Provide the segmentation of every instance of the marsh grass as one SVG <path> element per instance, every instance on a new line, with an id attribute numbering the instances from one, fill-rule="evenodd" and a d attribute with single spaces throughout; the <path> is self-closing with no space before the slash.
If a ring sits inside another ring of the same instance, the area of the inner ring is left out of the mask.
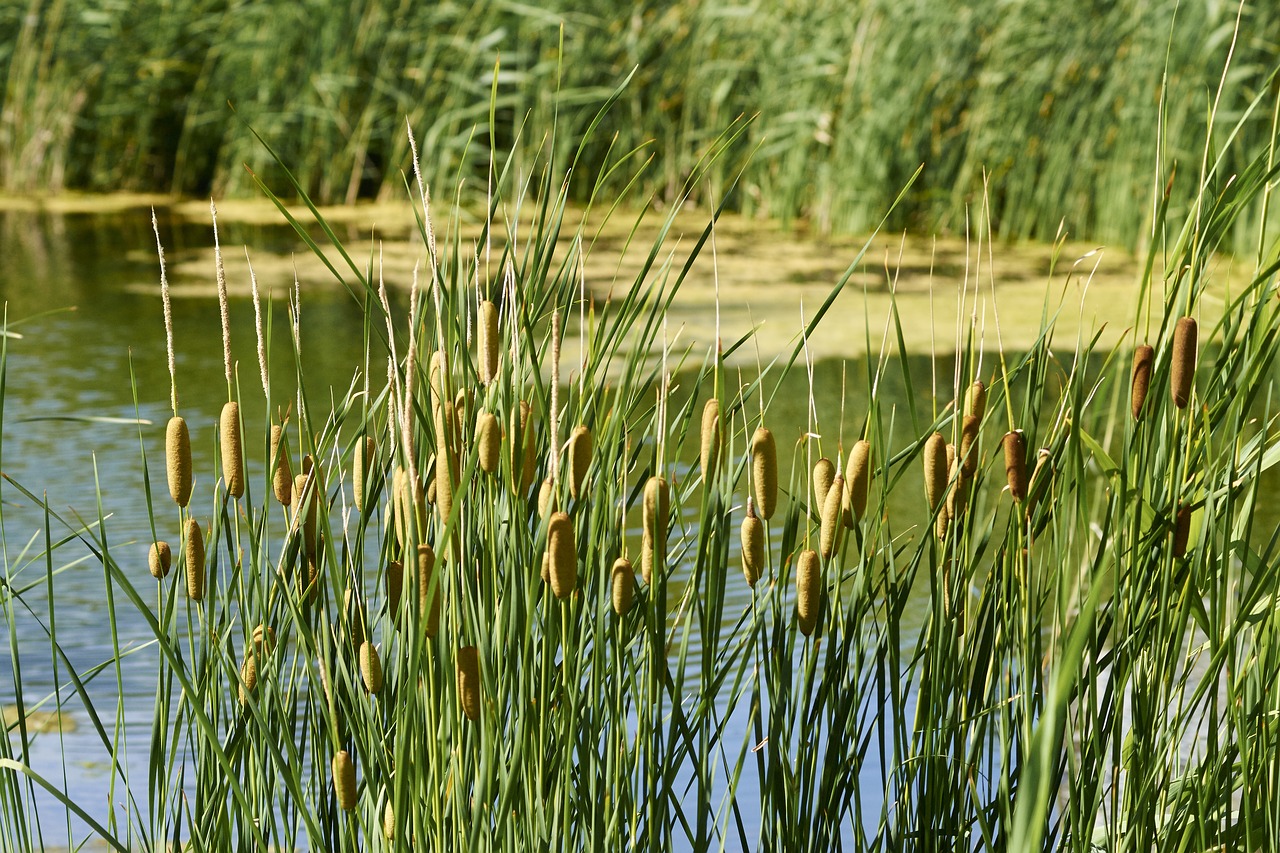
<path id="1" fill-rule="evenodd" d="M 916 385 L 897 312 L 858 331 L 883 354 L 850 377 L 865 411 L 818 411 L 811 395 L 804 423 L 783 423 L 773 404 L 783 389 L 807 380 L 805 343 L 863 260 L 856 259 L 786 353 L 748 374 L 730 361 L 751 351 L 750 336 L 701 350 L 674 346 L 664 315 L 692 263 L 671 267 L 665 226 L 623 296 L 588 302 L 580 270 L 591 236 L 567 217 L 566 165 L 552 140 L 531 170 L 497 164 L 481 240 L 460 239 L 458 197 L 432 202 L 419 175 L 408 176 L 423 248 L 407 311 L 392 311 L 375 258 L 360 263 L 312 209 L 335 257 L 330 270 L 363 313 L 364 363 L 326 405 L 305 371 L 303 303 L 289 303 L 290 348 L 263 347 L 260 390 L 227 366 L 231 402 L 263 395 L 262 417 L 239 432 L 248 471 L 241 497 L 206 470 L 189 504 L 173 505 L 149 475 L 160 441 L 139 428 L 151 541 L 117 545 L 100 498 L 95 519 L 64 515 L 32 488 L 7 479 L 6 488 L 44 509 L 44 525 L 25 552 L 5 551 L 4 605 L 18 714 L 0 744 L 0 829 L 31 849 L 54 831 L 88 832 L 119 849 L 536 849 L 1039 850 L 1272 849 L 1280 839 L 1277 788 L 1277 531 L 1254 529 L 1263 473 L 1280 461 L 1273 393 L 1278 351 L 1277 244 L 1260 230 L 1252 274 L 1221 304 L 1204 298 L 1215 254 L 1275 181 L 1274 140 L 1234 174 L 1211 144 L 1185 218 L 1171 221 L 1172 191 L 1159 201 L 1153 234 L 1167 278 L 1146 273 L 1131 340 L 1101 352 L 1095 338 L 1054 339 L 1064 289 L 1051 274 L 1037 343 L 1022 354 L 981 348 L 976 323 L 961 325 L 954 374 Z M 76 801 L 32 766 L 33 712 L 49 708 L 88 719 L 111 771 L 109 811 Z M 115 654 L 92 669 L 72 666 L 59 640 L 56 583 L 62 552 L 85 546 L 100 569 Z M 141 660 L 155 679 L 144 775 L 127 760 L 140 742 L 88 681 L 116 681 Z M 749 493 L 765 508 L 758 578 L 743 609 L 727 607 Z M 640 186 L 645 163 L 619 146 L 596 174 L 591 205 Z M 1201 341 L 1184 408 L 1174 401 L 1175 332 L 1185 316 L 1198 317 Z M 157 581 L 143 568 L 149 543 L 186 530 L 182 552 L 200 562 Z M 1008 494 L 1006 436 L 1019 430 L 1036 461 L 1022 502 Z M 1141 421 L 1132 417 L 1130 348 L 1149 343 L 1154 354 Z M 699 186 L 747 133 L 740 123 L 711 142 L 687 186 Z M 32 705 L 23 688 L 23 663 L 47 654 L 57 688 Z M 820 458 L 841 472 L 855 453 L 856 497 L 835 477 L 821 506 L 811 473 Z M 994 274 L 981 266 L 956 294 L 965 306 L 999 299 Z M 471 436 L 483 414 L 509 427 L 497 460 Z M 40 637 L 17 636 L 15 616 L 43 590 Z M 119 618 L 142 620 L 155 642 L 127 649 L 115 637 Z M 276 473 L 294 453 L 302 461 L 286 507 L 277 500 Z M 902 406 L 884 406 L 877 391 L 892 378 L 907 390 Z M 780 438 L 777 463 L 761 459 L 761 426 Z M 295 366 L 291 388 L 267 380 L 279 360 Z M 492 348 L 485 300 L 497 307 L 497 354 Z M 921 627 L 907 610 L 917 595 L 929 601 Z M 977 257 L 992 237 L 989 218 L 979 218 Z M 54 797 L 65 816 L 36 809 L 37 795 Z M 595 130 L 624 105 L 612 100 L 596 115 Z M 192 571 L 204 577 L 199 601 L 186 591 Z M 575 351 L 560 345 L 569 328 L 583 344 Z M 961 449 L 947 474 L 945 444 Z M 713 239 L 715 211 L 696 245 Z M 292 191 L 307 189 L 279 162 Z M 38 581 L 13 580 L 35 564 Z"/>

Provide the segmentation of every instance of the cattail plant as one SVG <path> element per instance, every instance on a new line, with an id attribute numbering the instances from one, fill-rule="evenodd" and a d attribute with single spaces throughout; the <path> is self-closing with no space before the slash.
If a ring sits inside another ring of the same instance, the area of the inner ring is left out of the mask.
<path id="1" fill-rule="evenodd" d="M 1024 433 L 1020 430 L 1007 432 L 1003 439 L 1006 476 L 1011 495 L 1014 501 L 1021 503 L 1026 499 L 1027 489 L 1026 442 Z"/>
<path id="2" fill-rule="evenodd" d="M 851 525 L 862 519 L 865 514 L 868 498 L 871 475 L 871 444 L 865 440 L 858 440 L 852 447 L 846 468 L 845 485 L 846 504 L 845 509 L 846 521 Z"/>
<path id="3" fill-rule="evenodd" d="M 292 491 L 293 479 L 288 446 L 283 425 L 272 424 L 270 435 L 270 450 L 271 458 L 274 462 L 272 481 L 274 494 L 278 502 L 283 506 L 289 506 L 292 501 Z"/>
<path id="4" fill-rule="evenodd" d="M 970 417 L 976 418 L 980 422 L 985 414 L 987 398 L 987 393 L 985 385 L 982 381 L 975 381 L 966 389 L 963 412 L 966 420 Z"/>
<path id="5" fill-rule="evenodd" d="M 820 515 L 825 505 L 827 495 L 835 478 L 836 470 L 830 458 L 822 457 L 814 464 L 812 481 L 814 498 L 814 506 Z"/>
<path id="6" fill-rule="evenodd" d="M 536 442 L 530 414 L 532 410 L 530 404 L 521 399 L 518 408 L 512 410 L 510 417 L 509 442 L 511 457 L 510 461 L 512 474 L 517 494 L 523 496 L 527 494 L 534 481 L 536 470 Z"/>
<path id="7" fill-rule="evenodd" d="M 376 451 L 376 443 L 373 436 L 365 436 L 358 444 L 353 459 L 353 492 L 354 502 L 357 512 L 363 512 L 365 492 L 368 487 L 368 479 L 374 462 Z"/>
<path id="8" fill-rule="evenodd" d="M 1171 366 L 1171 395 L 1176 406 L 1181 409 L 1186 407 L 1190 399 L 1196 366 L 1198 329 L 1196 320 L 1188 315 L 1178 319 L 1174 330 L 1173 347 L 1173 354 Z"/>
<path id="9" fill-rule="evenodd" d="M 749 586 L 753 587 L 762 575 L 765 559 L 764 525 L 755 512 L 753 501 L 749 497 L 746 512 L 741 528 L 741 545 L 743 573 Z"/>
<path id="10" fill-rule="evenodd" d="M 700 459 L 701 471 L 704 482 L 710 482 L 714 476 L 718 462 L 722 441 L 722 422 L 719 401 L 712 396 L 704 405 L 701 423 Z"/>
<path id="11" fill-rule="evenodd" d="M 1175 516 L 1172 549 L 1174 557 L 1179 559 L 1185 556 L 1188 547 L 1190 535 L 1190 524 L 1192 515 L 1191 506 L 1184 504 L 1179 506 Z"/>
<path id="12" fill-rule="evenodd" d="M 947 442 L 942 434 L 935 432 L 925 441 L 923 455 L 925 491 L 930 512 L 936 512 L 946 490 L 948 477 Z"/>
<path id="13" fill-rule="evenodd" d="M 384 577 L 385 592 L 388 610 L 391 616 L 399 623 L 400 603 L 403 587 L 403 563 L 398 560 L 390 560 L 387 565 Z"/>
<path id="14" fill-rule="evenodd" d="M 806 636 L 811 636 L 816 627 L 820 609 L 821 591 L 821 565 L 818 554 L 809 548 L 798 553 L 796 579 L 796 607 L 798 628 Z"/>
<path id="15" fill-rule="evenodd" d="M 189 432 L 185 419 L 175 415 L 168 422 L 166 430 L 166 465 L 168 484 L 171 497 L 179 507 L 186 507 L 190 500 L 192 489 L 192 462 Z"/>
<path id="16" fill-rule="evenodd" d="M 457 671 L 457 689 L 461 709 L 468 720 L 474 722 L 479 720 L 481 708 L 481 685 L 479 668 L 478 649 L 473 646 L 463 646 L 458 649 L 456 661 Z"/>
<path id="17" fill-rule="evenodd" d="M 357 789 L 355 767 L 350 753 L 346 750 L 340 750 L 335 755 L 332 761 L 332 771 L 334 788 L 339 808 L 344 811 L 350 811 L 355 807 Z"/>
<path id="18" fill-rule="evenodd" d="M 976 415 L 966 415 L 963 420 L 959 450 L 959 454 L 961 461 L 961 471 L 965 480 L 971 479 L 976 472 L 979 459 L 978 443 L 980 424 L 980 417 Z"/>
<path id="19" fill-rule="evenodd" d="M 220 418 L 220 430 L 223 477 L 227 494 L 237 499 L 243 496 L 245 485 L 243 451 L 238 402 L 230 401 L 223 406 Z"/>
<path id="20" fill-rule="evenodd" d="M 553 479 L 549 477 L 542 481 L 539 490 L 537 502 L 538 514 L 539 518 L 548 518 L 555 504 L 555 491 Z"/>
<path id="21" fill-rule="evenodd" d="M 491 475 L 497 472 L 499 466 L 501 445 L 501 430 L 497 417 L 490 412 L 482 412 L 478 420 L 476 434 L 476 441 L 479 452 L 479 463 L 482 470 L 486 473 Z"/>
<path id="22" fill-rule="evenodd" d="M 195 601 L 200 601 L 204 598 L 205 586 L 205 545 L 199 524 L 194 518 L 188 517 L 186 524 L 186 564 L 188 597 Z"/>
<path id="23" fill-rule="evenodd" d="M 481 382 L 487 386 L 497 377 L 500 342 L 498 331 L 498 308 L 493 302 L 486 300 L 480 303 L 478 328 L 479 346 L 479 371 Z"/>
<path id="24" fill-rule="evenodd" d="M 1135 348 L 1133 355 L 1131 400 L 1131 410 L 1134 420 L 1140 419 L 1147 396 L 1154 360 L 1154 350 L 1150 345 L 1142 344 Z"/>
<path id="25" fill-rule="evenodd" d="M 433 638 L 438 634 L 443 593 L 440 582 L 436 580 L 434 590 L 432 586 L 435 576 L 436 560 L 434 550 L 426 543 L 418 545 L 417 575 L 418 585 L 418 613 L 423 625 L 425 635 L 429 638 Z"/>
<path id="26" fill-rule="evenodd" d="M 583 488 L 593 452 L 593 439 L 590 431 L 586 426 L 580 425 L 573 431 L 568 444 L 568 449 L 570 480 L 570 492 L 573 499 L 578 499 L 583 493 Z"/>
<path id="27" fill-rule="evenodd" d="M 374 645 L 366 639 L 359 647 L 359 664 L 362 680 L 366 690 L 371 694 L 377 694 L 381 691 L 383 684 L 383 673 L 378 651 Z"/>
<path id="28" fill-rule="evenodd" d="M 252 649 L 246 649 L 240 671 L 240 682 L 238 688 L 238 700 L 241 705 L 247 705 L 251 694 L 255 691 L 258 679 L 257 658 Z"/>
<path id="29" fill-rule="evenodd" d="M 614 562 L 610 572 L 611 582 L 611 596 L 613 608 L 617 615 L 622 616 L 629 612 L 634 599 L 635 586 L 634 571 L 631 561 L 624 557 L 618 557 Z"/>
<path id="30" fill-rule="evenodd" d="M 765 520 L 771 518 L 776 508 L 778 483 L 777 455 L 775 438 L 768 428 L 758 427 L 754 433 L 751 446 L 752 478 L 757 514 Z"/>
<path id="31" fill-rule="evenodd" d="M 570 516 L 564 512 L 556 512 L 551 516 L 548 527 L 547 561 L 550 586 L 556 597 L 566 601 L 575 591 L 577 583 L 577 552 L 574 532 Z"/>
<path id="32" fill-rule="evenodd" d="M 666 480 L 659 476 L 652 476 L 646 482 L 643 493 L 642 512 L 642 576 L 646 585 L 651 585 L 655 568 L 659 567 L 664 555 L 668 531 L 669 511 L 669 490 Z"/>
<path id="33" fill-rule="evenodd" d="M 167 576 L 171 565 L 171 550 L 168 542 L 160 540 L 153 543 L 148 553 L 148 564 L 151 575 L 158 580 Z"/>
<path id="34" fill-rule="evenodd" d="M 839 548 L 842 532 L 845 528 L 843 516 L 844 489 L 844 477 L 836 474 L 821 506 L 820 529 L 820 551 L 824 560 L 830 559 Z"/>

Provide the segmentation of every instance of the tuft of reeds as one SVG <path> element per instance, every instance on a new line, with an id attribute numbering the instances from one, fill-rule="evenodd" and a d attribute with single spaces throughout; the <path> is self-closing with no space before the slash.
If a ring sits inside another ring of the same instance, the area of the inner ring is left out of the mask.
<path id="1" fill-rule="evenodd" d="M 1135 420 L 1140 419 L 1148 392 L 1154 361 L 1154 350 L 1150 345 L 1142 344 L 1135 348 L 1133 355 L 1133 360 L 1131 384 L 1131 413 Z"/>
<path id="2" fill-rule="evenodd" d="M 170 546 L 166 541 L 158 540 L 151 545 L 148 554 L 148 563 L 150 574 L 158 580 L 166 577 L 170 569 L 172 556 Z"/>
<path id="3" fill-rule="evenodd" d="M 1187 315 L 1178 319 L 1174 332 L 1170 380 L 1171 384 L 1171 396 L 1176 406 L 1180 409 L 1186 407 L 1190 399 L 1196 367 L 1197 345 L 1197 324 L 1195 319 Z"/>
<path id="4" fill-rule="evenodd" d="M 172 416 L 168 422 L 166 429 L 166 465 L 168 484 L 171 497 L 179 507 L 186 507 L 190 500 L 193 483 L 192 478 L 192 464 L 189 432 L 185 419 L 179 416 Z"/>
<path id="5" fill-rule="evenodd" d="M 758 427 L 753 434 L 751 446 L 752 478 L 756 507 L 759 516 L 766 520 L 772 517 L 777 504 L 778 475 L 776 443 L 772 432 L 764 427 Z"/>
<path id="6" fill-rule="evenodd" d="M 230 401 L 223 406 L 220 418 L 220 437 L 223 477 L 227 494 L 236 499 L 243 497 L 245 485 L 243 446 L 241 433 L 239 407 L 238 402 Z"/>

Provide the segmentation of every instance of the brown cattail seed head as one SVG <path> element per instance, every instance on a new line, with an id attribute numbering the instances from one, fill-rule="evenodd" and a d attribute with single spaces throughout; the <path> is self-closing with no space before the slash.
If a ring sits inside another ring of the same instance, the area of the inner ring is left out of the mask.
<path id="1" fill-rule="evenodd" d="M 611 570 L 611 580 L 612 602 L 615 613 L 620 616 L 626 614 L 632 606 L 635 586 L 634 571 L 631 561 L 624 557 L 620 557 L 615 560 Z"/>
<path id="2" fill-rule="evenodd" d="M 403 564 L 399 561 L 393 560 L 388 563 L 385 579 L 385 586 L 389 612 L 394 618 L 398 619 L 401 598 L 403 587 Z"/>
<path id="3" fill-rule="evenodd" d="M 1173 539 L 1173 554 L 1175 558 L 1182 558 L 1186 553 L 1188 547 L 1190 534 L 1190 525 L 1192 512 L 1190 506 L 1183 505 L 1178 508 L 1175 519 Z"/>
<path id="4" fill-rule="evenodd" d="M 379 693 L 383 685 L 383 673 L 379 655 L 374 645 L 366 640 L 359 646 L 359 662 L 362 679 L 366 690 L 373 695 Z"/>
<path id="5" fill-rule="evenodd" d="M 238 402 L 230 401 L 224 405 L 221 413 L 220 426 L 223 475 L 227 493 L 236 499 L 243 496 L 245 484 L 243 458 L 243 445 L 241 433 Z"/>
<path id="6" fill-rule="evenodd" d="M 657 562 L 656 547 L 652 535 L 646 528 L 642 533 L 641 562 L 641 569 L 642 577 L 646 585 L 652 584 L 654 569 Z"/>
<path id="7" fill-rule="evenodd" d="M 171 550 L 169 544 L 165 541 L 155 541 L 149 550 L 148 558 L 149 570 L 154 578 L 159 579 L 166 577 L 171 565 Z"/>
<path id="8" fill-rule="evenodd" d="M 1145 400 L 1147 396 L 1154 360 L 1154 350 L 1150 345 L 1142 344 L 1135 348 L 1133 356 L 1132 386 L 1131 397 L 1131 411 L 1135 420 L 1140 418 Z"/>
<path id="9" fill-rule="evenodd" d="M 1026 443 L 1025 434 L 1020 430 L 1007 432 L 1003 440 L 1006 475 L 1011 495 L 1016 503 L 1025 501 L 1027 490 Z"/>
<path id="10" fill-rule="evenodd" d="M 806 636 L 810 636 L 816 628 L 820 604 L 821 588 L 820 559 L 815 551 L 806 549 L 800 553 L 797 562 L 796 587 L 796 606 L 799 629 Z"/>
<path id="11" fill-rule="evenodd" d="M 250 694 L 255 691 L 258 678 L 256 657 L 252 650 L 247 650 L 240 670 L 240 684 L 238 690 L 238 697 L 241 705 L 246 705 Z"/>
<path id="12" fill-rule="evenodd" d="M 272 627 L 260 624 L 253 629 L 252 636 L 252 641 L 254 652 L 258 656 L 263 657 L 271 655 L 274 651 L 276 647 L 276 635 Z"/>
<path id="13" fill-rule="evenodd" d="M 573 432 L 569 441 L 568 452 L 570 467 L 570 484 L 571 496 L 575 499 L 581 497 L 583 484 L 590 464 L 593 448 L 592 435 L 586 426 L 578 426 Z"/>
<path id="14" fill-rule="evenodd" d="M 376 450 L 376 442 L 372 436 L 367 436 L 362 440 L 357 442 L 353 460 L 353 492 L 355 506 L 358 512 L 363 512 L 364 496 L 367 485 L 368 475 L 372 468 Z"/>
<path id="15" fill-rule="evenodd" d="M 749 499 L 746 514 L 741 527 L 742 568 L 745 578 L 749 586 L 753 587 L 762 575 L 765 557 L 764 528 L 763 522 L 757 517 L 752 504 Z"/>
<path id="16" fill-rule="evenodd" d="M 490 412 L 482 412 L 479 417 L 477 427 L 477 444 L 479 451 L 479 463 L 482 470 L 486 473 L 492 475 L 498 470 L 500 458 L 501 438 L 501 430 L 497 417 Z"/>
<path id="17" fill-rule="evenodd" d="M 818 460 L 813 469 L 813 489 L 815 501 L 814 505 L 820 514 L 825 506 L 827 494 L 835 477 L 835 467 L 829 458 L 823 457 Z"/>
<path id="18" fill-rule="evenodd" d="M 339 808 L 346 812 L 354 808 L 356 801 L 356 776 L 354 764 L 351 756 L 347 750 L 341 750 L 334 757 L 332 761 L 332 768 L 334 787 Z"/>
<path id="19" fill-rule="evenodd" d="M 567 600 L 576 589 L 577 579 L 577 553 L 574 532 L 570 516 L 563 512 L 556 512 L 551 517 L 548 529 L 549 580 L 553 593 L 561 600 Z"/>
<path id="20" fill-rule="evenodd" d="M 203 537 L 198 522 L 193 518 L 188 518 L 186 524 L 186 563 L 188 597 L 198 602 L 203 599 L 205 588 L 205 549 Z"/>
<path id="21" fill-rule="evenodd" d="M 169 420 L 166 431 L 166 464 L 169 489 L 172 498 L 179 507 L 186 507 L 190 499 L 192 488 L 192 464 L 189 432 L 185 421 L 182 417 L 174 416 Z"/>
<path id="22" fill-rule="evenodd" d="M 844 492 L 844 477 L 837 475 L 834 479 L 822 506 L 820 534 L 820 548 L 823 559 L 829 559 L 839 549 L 841 534 L 844 528 L 842 513 L 842 507 Z"/>
<path id="23" fill-rule="evenodd" d="M 643 493 L 642 512 L 642 557 L 641 562 L 642 576 L 646 584 L 651 584 L 655 568 L 660 569 L 664 555 L 668 532 L 669 512 L 669 488 L 666 480 L 659 476 L 652 476 L 646 482 Z"/>
<path id="24" fill-rule="evenodd" d="M 851 511 L 850 522 L 861 520 L 865 513 L 867 504 L 871 474 L 871 446 L 867 440 L 859 440 L 852 447 L 846 468 L 846 480 L 845 493 L 847 497 L 847 510 Z"/>
<path id="25" fill-rule="evenodd" d="M 318 541 L 317 528 L 318 506 L 321 500 L 318 490 L 318 470 L 310 473 L 297 475 L 294 482 L 295 518 L 299 519 L 303 542 L 304 553 L 310 559 L 314 558 L 318 552 Z"/>
<path id="26" fill-rule="evenodd" d="M 497 375 L 500 344 L 498 329 L 498 308 L 492 301 L 484 300 L 480 306 L 478 329 L 479 345 L 479 371 L 482 384 L 489 385 Z"/>
<path id="27" fill-rule="evenodd" d="M 713 479 L 718 462 L 722 439 L 722 429 L 720 407 L 718 400 L 714 397 L 707 400 L 703 409 L 701 425 L 701 448 L 700 455 L 701 471 L 705 483 Z"/>
<path id="28" fill-rule="evenodd" d="M 442 518 L 447 520 L 452 513 L 454 493 L 454 483 L 458 477 L 457 466 L 456 442 L 457 428 L 456 410 L 453 403 L 446 401 L 437 409 L 436 422 L 436 433 L 437 449 L 435 469 L 436 497 L 436 505 Z"/>
<path id="29" fill-rule="evenodd" d="M 1171 390 L 1174 403 L 1179 408 L 1185 408 L 1189 402 L 1195 373 L 1196 363 L 1198 330 L 1196 320 L 1190 316 L 1179 318 L 1175 327 L 1173 343 L 1173 358 L 1171 368 Z"/>
<path id="30" fill-rule="evenodd" d="M 768 428 L 758 427 L 753 435 L 751 449 L 753 486 L 757 512 L 762 519 L 770 519 L 776 508 L 777 499 L 778 477 L 776 443 L 772 433 Z"/>
<path id="31" fill-rule="evenodd" d="M 936 511 L 945 492 L 947 484 L 948 464 L 945 438 L 939 433 L 935 432 L 925 441 L 923 454 L 925 489 L 928 504 L 931 512 Z"/>
<path id="32" fill-rule="evenodd" d="M 274 465 L 272 477 L 273 492 L 278 502 L 283 506 L 289 506 L 292 501 L 292 488 L 294 480 L 291 468 L 288 445 L 282 425 L 272 424 L 270 435 L 270 452 Z"/>
<path id="33" fill-rule="evenodd" d="M 525 401 L 521 400 L 518 409 L 512 411 L 510 428 L 511 464 L 512 473 L 518 484 L 518 494 L 526 496 L 533 483 L 536 471 L 536 447 L 535 436 L 531 418 L 531 406 Z"/>
<path id="34" fill-rule="evenodd" d="M 547 518 L 554 505 L 555 492 L 553 480 L 549 477 L 544 479 L 540 487 L 538 497 L 538 514 L 540 518 Z"/>
<path id="35" fill-rule="evenodd" d="M 975 415 L 966 415 L 963 420 L 959 452 L 962 462 L 961 469 L 965 480 L 972 478 L 976 471 L 978 463 L 978 439 L 980 423 L 980 418 Z"/>
<path id="36" fill-rule="evenodd" d="M 429 363 L 428 372 L 429 387 L 431 392 L 433 409 L 438 408 L 446 398 L 447 389 L 446 385 L 447 371 L 447 365 L 444 353 L 438 350 L 433 353 Z"/>
<path id="37" fill-rule="evenodd" d="M 966 418 L 972 416 L 981 421 L 985 414 L 987 395 L 984 383 L 980 381 L 974 381 L 966 391 L 964 401 L 964 414 Z"/>
<path id="38" fill-rule="evenodd" d="M 1028 515 L 1032 514 L 1038 502 L 1048 491 L 1053 474 L 1053 468 L 1050 453 L 1043 449 L 1039 451 L 1036 465 L 1029 481 L 1028 490 L 1028 497 L 1026 503 L 1026 511 Z"/>
<path id="39" fill-rule="evenodd" d="M 435 572 L 435 556 L 431 546 L 422 543 L 418 548 L 418 574 L 419 614 L 422 619 L 426 636 L 433 639 L 438 633 L 443 592 L 440 582 L 438 580 L 432 590 L 432 583 Z"/>
<path id="40" fill-rule="evenodd" d="M 473 646 L 465 646 L 458 649 L 457 658 L 457 672 L 458 694 L 462 710 L 467 719 L 474 722 L 479 719 L 481 707 L 481 686 L 478 656 L 478 650 Z"/>

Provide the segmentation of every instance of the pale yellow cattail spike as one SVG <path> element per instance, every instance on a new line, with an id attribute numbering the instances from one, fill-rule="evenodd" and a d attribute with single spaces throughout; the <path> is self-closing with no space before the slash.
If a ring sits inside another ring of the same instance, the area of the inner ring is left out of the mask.
<path id="1" fill-rule="evenodd" d="M 243 450 L 238 403 L 231 401 L 224 405 L 220 419 L 220 430 L 223 477 L 227 493 L 235 499 L 243 496 L 245 484 L 243 457 Z"/>
<path id="2" fill-rule="evenodd" d="M 498 330 L 498 309 L 493 302 L 486 300 L 481 303 L 478 328 L 480 365 L 479 371 L 482 384 L 488 385 L 497 377 L 500 346 Z"/>
<path id="3" fill-rule="evenodd" d="M 477 442 L 480 468 L 486 473 L 491 475 L 496 473 L 499 467 L 501 443 L 501 430 L 497 417 L 490 412 L 482 412 L 479 417 L 477 427 Z"/>
<path id="4" fill-rule="evenodd" d="M 475 722 L 480 718 L 481 704 L 481 684 L 479 668 L 478 650 L 473 646 L 465 646 L 458 649 L 457 660 L 457 677 L 459 702 L 464 715 L 470 722 Z"/>
<path id="5" fill-rule="evenodd" d="M 975 415 L 966 415 L 963 420 L 959 453 L 961 461 L 961 471 L 965 480 L 971 479 L 976 472 L 979 459 L 978 443 L 980 423 L 980 418 Z"/>
<path id="6" fill-rule="evenodd" d="M 757 511 L 760 517 L 767 520 L 771 518 L 776 508 L 778 481 L 776 444 L 772 431 L 760 426 L 754 433 L 751 448 L 753 485 Z"/>
<path id="7" fill-rule="evenodd" d="M 376 452 L 376 442 L 372 436 L 366 436 L 362 441 L 358 441 L 353 460 L 353 487 L 354 503 L 358 513 L 363 511 L 365 492 L 368 487 L 367 482 L 371 473 Z"/>
<path id="8" fill-rule="evenodd" d="M 853 524 L 862 519 L 865 515 L 868 498 L 871 475 L 871 444 L 865 440 L 859 440 L 852 447 L 846 469 L 846 482 L 847 508 L 846 523 Z"/>
<path id="9" fill-rule="evenodd" d="M 666 480 L 659 476 L 652 476 L 646 482 L 643 493 L 642 514 L 642 576 L 646 584 L 652 584 L 655 567 L 661 571 L 661 564 L 665 556 L 665 549 L 668 532 L 669 510 L 669 490 Z"/>
<path id="10" fill-rule="evenodd" d="M 383 684 L 383 673 L 379 655 L 377 650 L 371 643 L 366 640 L 359 646 L 359 662 L 362 679 L 366 690 L 372 694 L 377 694 L 381 691 Z"/>
<path id="11" fill-rule="evenodd" d="M 714 478 L 719 459 L 722 440 L 722 425 L 719 401 L 714 397 L 707 400 L 702 413 L 701 430 L 700 464 L 704 483 L 710 483 Z"/>
<path id="12" fill-rule="evenodd" d="M 975 381 L 968 388 L 965 395 L 963 412 L 966 418 L 972 416 L 981 421 L 985 414 L 987 393 L 984 383 L 980 381 Z"/>
<path id="13" fill-rule="evenodd" d="M 923 455 L 925 490 L 927 501 L 931 512 L 936 511 L 946 490 L 948 473 L 948 463 L 946 450 L 947 444 L 944 437 L 935 431 L 925 442 Z"/>
<path id="14" fill-rule="evenodd" d="M 171 565 L 171 550 L 169 544 L 165 541 L 155 541 L 149 550 L 148 559 L 149 570 L 152 576 L 158 580 L 167 576 Z"/>
<path id="15" fill-rule="evenodd" d="M 282 425 L 272 424 L 270 438 L 270 454 L 275 463 L 272 477 L 273 491 L 278 502 L 283 506 L 289 506 L 292 502 L 292 496 L 293 476 L 291 468 L 288 445 Z"/>
<path id="16" fill-rule="evenodd" d="M 552 513 L 548 528 L 548 562 L 549 580 L 552 591 L 558 599 L 567 600 L 575 591 L 577 584 L 577 553 L 574 530 L 570 516 L 563 512 Z"/>
<path id="17" fill-rule="evenodd" d="M 820 533 L 820 550 L 824 560 L 830 559 L 839 549 L 843 528 L 842 507 L 844 492 L 844 477 L 837 474 L 828 490 L 822 507 Z"/>
<path id="18" fill-rule="evenodd" d="M 186 507 L 190 499 L 192 488 L 192 464 L 189 432 L 184 418 L 175 415 L 168 422 L 166 430 L 166 463 L 168 483 L 171 497 L 179 507 Z"/>
<path id="19" fill-rule="evenodd" d="M 611 583 L 612 603 L 615 613 L 620 616 L 625 615 L 631 608 L 634 598 L 634 592 L 635 584 L 634 571 L 631 561 L 624 557 L 620 557 L 615 560 L 611 570 Z"/>
<path id="20" fill-rule="evenodd" d="M 570 490 L 572 498 L 577 499 L 582 496 L 586 475 L 590 464 L 593 451 L 593 440 L 590 430 L 585 426 L 578 426 L 573 432 L 569 441 L 568 451 L 570 467 Z"/>
<path id="21" fill-rule="evenodd" d="M 756 515 L 752 501 L 748 499 L 747 512 L 741 527 L 742 565 L 744 576 L 749 586 L 754 587 L 762 575 L 765 555 L 764 528 L 763 522 Z"/>
<path id="22" fill-rule="evenodd" d="M 205 549 L 203 537 L 198 522 L 193 518 L 188 518 L 186 524 L 186 564 L 188 597 L 195 601 L 203 600 L 205 589 Z"/>
<path id="23" fill-rule="evenodd" d="M 549 477 L 544 479 L 540 487 L 538 497 L 538 514 L 540 518 L 547 518 L 554 507 L 555 501 L 555 492 L 553 480 Z"/>
<path id="24" fill-rule="evenodd" d="M 350 811 L 355 807 L 357 787 L 354 763 L 348 751 L 342 750 L 336 753 L 332 761 L 332 770 L 334 787 L 337 801 L 339 808 L 344 811 Z"/>
<path id="25" fill-rule="evenodd" d="M 798 626 L 805 636 L 811 636 L 817 624 L 821 600 L 821 564 L 817 553 L 812 550 L 803 550 L 799 555 L 797 561 L 796 588 L 796 605 Z"/>
<path id="26" fill-rule="evenodd" d="M 818 460 L 813 469 L 813 479 L 814 511 L 820 515 L 825 505 L 827 494 L 835 477 L 835 467 L 829 458 L 823 457 Z"/>
<path id="27" fill-rule="evenodd" d="M 436 581 L 432 590 L 436 561 L 433 549 L 428 544 L 420 544 L 418 548 L 418 576 L 419 612 L 423 623 L 425 635 L 432 639 L 438 634 L 443 591 L 441 581 Z"/>

